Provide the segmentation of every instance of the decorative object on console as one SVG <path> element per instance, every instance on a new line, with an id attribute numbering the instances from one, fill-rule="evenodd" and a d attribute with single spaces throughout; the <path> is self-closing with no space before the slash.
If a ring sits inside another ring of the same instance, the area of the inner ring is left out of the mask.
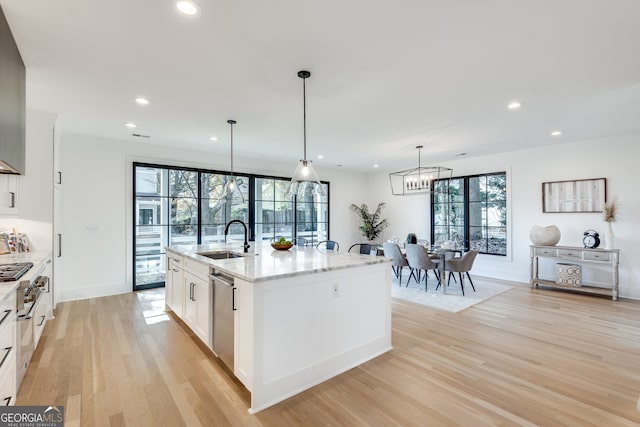
<path id="1" fill-rule="evenodd" d="M 389 174 L 390 183 L 393 195 L 402 195 L 429 194 L 437 190 L 433 183 L 442 180 L 450 180 L 452 176 L 452 169 L 439 166 L 425 167 L 421 166 L 421 150 L 424 146 L 420 145 L 415 147 L 418 149 L 418 167 L 397 172 L 393 172 Z"/>
<path id="2" fill-rule="evenodd" d="M 385 202 L 380 202 L 375 212 L 371 214 L 367 205 L 363 204 L 359 206 L 354 204 L 350 206 L 360 217 L 362 221 L 362 225 L 360 227 L 361 232 L 368 240 L 372 242 L 382 233 L 383 229 L 389 226 L 388 219 L 380 219 L 381 211 L 385 206 Z"/>
<path id="3" fill-rule="evenodd" d="M 583 243 L 585 248 L 589 248 L 591 249 L 596 248 L 598 247 L 600 243 L 599 234 L 594 230 L 587 230 L 584 232 Z"/>
<path id="4" fill-rule="evenodd" d="M 612 227 L 612 222 L 615 222 L 616 218 L 617 210 L 617 201 L 614 199 L 610 201 L 605 203 L 603 209 L 603 219 L 607 224 L 605 231 L 605 242 L 604 249 L 613 249 L 614 247 L 615 236 Z"/>
<path id="5" fill-rule="evenodd" d="M 556 284 L 563 286 L 580 287 L 582 284 L 582 267 L 576 264 L 560 263 L 556 263 Z"/>
<path id="6" fill-rule="evenodd" d="M 534 224 L 530 231 L 530 238 L 533 244 L 537 246 L 554 246 L 560 241 L 561 235 L 559 228 L 555 225 L 543 227 Z"/>
<path id="7" fill-rule="evenodd" d="M 575 213 L 577 212 L 586 213 L 602 212 L 602 203 L 606 202 L 606 178 L 600 178 L 596 179 L 589 179 L 551 182 L 542 182 L 543 206 L 543 213 Z"/>

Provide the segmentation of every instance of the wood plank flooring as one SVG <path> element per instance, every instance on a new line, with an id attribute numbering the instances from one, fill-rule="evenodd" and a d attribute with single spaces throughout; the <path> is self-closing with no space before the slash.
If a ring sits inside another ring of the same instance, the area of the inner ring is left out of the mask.
<path id="1" fill-rule="evenodd" d="M 455 315 L 400 300 L 393 300 L 393 350 L 365 364 L 253 416 L 247 413 L 249 394 L 209 352 L 205 352 L 178 322 L 164 313 L 163 289 L 59 304 L 55 320 L 48 322 L 18 395 L 18 405 L 65 405 L 66 426 L 468 426 L 640 426 L 640 413 L 635 409 L 640 393 L 640 301 L 620 300 L 538 289 L 516 284 L 513 289 Z"/>

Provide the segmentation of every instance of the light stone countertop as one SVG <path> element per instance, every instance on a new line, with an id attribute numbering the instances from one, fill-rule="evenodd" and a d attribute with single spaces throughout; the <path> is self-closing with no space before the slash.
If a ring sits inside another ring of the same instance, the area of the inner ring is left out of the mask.
<path id="1" fill-rule="evenodd" d="M 303 247 L 293 246 L 290 250 L 280 251 L 273 249 L 268 242 L 250 242 L 251 246 L 248 254 L 243 254 L 242 242 L 231 242 L 226 244 L 222 243 L 195 245 L 177 245 L 166 247 L 167 250 L 180 254 L 202 263 L 212 266 L 218 271 L 251 282 L 258 282 L 276 279 L 316 273 L 383 263 L 390 263 L 392 259 L 380 256 L 327 252 L 321 251 L 313 247 Z M 244 256 L 237 258 L 215 260 L 199 255 L 201 253 L 227 250 Z"/>
<path id="2" fill-rule="evenodd" d="M 29 271 L 22 276 L 19 280 L 30 280 L 35 275 L 39 274 L 38 268 L 34 268 L 44 261 L 51 255 L 51 252 L 45 251 L 35 251 L 33 252 L 25 252 L 0 255 L 0 264 L 18 263 L 25 262 L 31 262 L 35 265 Z M 17 280 L 12 282 L 4 282 L 0 283 L 0 301 L 3 301 L 11 292 L 15 292 L 19 282 Z"/>

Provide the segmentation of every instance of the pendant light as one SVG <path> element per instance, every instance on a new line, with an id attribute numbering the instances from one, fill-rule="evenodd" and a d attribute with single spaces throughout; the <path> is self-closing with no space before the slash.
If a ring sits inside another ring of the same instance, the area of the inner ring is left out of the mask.
<path id="1" fill-rule="evenodd" d="M 311 187 L 315 193 L 324 195 L 324 190 L 312 165 L 312 161 L 307 159 L 306 124 L 306 79 L 310 77 L 311 73 L 303 70 L 298 72 L 297 76 L 303 79 L 303 126 L 304 156 L 300 161 L 294 173 L 287 193 L 291 196 L 297 194 L 300 198 L 306 193 L 308 188 Z"/>
<path id="2" fill-rule="evenodd" d="M 230 177 L 225 184 L 221 198 L 225 202 L 231 198 L 234 194 L 238 195 L 244 204 L 244 198 L 240 189 L 237 181 L 234 175 L 233 160 L 233 125 L 237 123 L 235 120 L 227 120 L 227 122 L 230 126 L 231 159 L 231 168 Z"/>
<path id="3" fill-rule="evenodd" d="M 418 167 L 398 172 L 393 172 L 389 174 L 391 187 L 393 195 L 413 195 L 437 192 L 438 190 L 434 187 L 434 182 L 445 180 L 450 180 L 452 176 L 452 169 L 439 166 L 421 166 L 421 151 L 423 147 L 420 145 L 415 147 L 418 151 Z"/>

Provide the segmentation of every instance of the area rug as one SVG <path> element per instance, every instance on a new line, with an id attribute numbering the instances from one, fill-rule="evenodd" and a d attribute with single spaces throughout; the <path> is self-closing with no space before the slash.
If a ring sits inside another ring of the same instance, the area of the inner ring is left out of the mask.
<path id="1" fill-rule="evenodd" d="M 428 291 L 424 291 L 424 280 L 418 284 L 412 279 L 406 288 L 406 277 L 403 276 L 402 285 L 398 285 L 398 279 L 392 276 L 392 297 L 401 299 L 424 305 L 438 309 L 456 313 L 491 298 L 512 288 L 511 286 L 474 278 L 474 283 L 476 292 L 474 292 L 468 280 L 465 280 L 465 295 L 462 296 L 461 288 L 459 284 L 452 281 L 447 289 L 447 295 L 442 293 L 442 288 L 435 290 L 437 283 L 432 275 L 429 280 Z"/>

